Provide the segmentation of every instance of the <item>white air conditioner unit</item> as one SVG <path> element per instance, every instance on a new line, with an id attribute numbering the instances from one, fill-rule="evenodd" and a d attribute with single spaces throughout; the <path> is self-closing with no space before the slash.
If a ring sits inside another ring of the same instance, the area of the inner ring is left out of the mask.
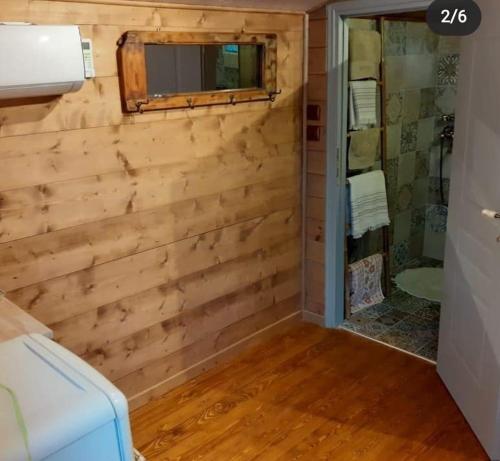
<path id="1" fill-rule="evenodd" d="M 53 95 L 58 95 L 79 90 L 82 86 L 84 81 L 84 64 L 80 33 L 77 26 L 14 25 L 8 24 L 0 24 L 0 99 L 6 99 Z"/>

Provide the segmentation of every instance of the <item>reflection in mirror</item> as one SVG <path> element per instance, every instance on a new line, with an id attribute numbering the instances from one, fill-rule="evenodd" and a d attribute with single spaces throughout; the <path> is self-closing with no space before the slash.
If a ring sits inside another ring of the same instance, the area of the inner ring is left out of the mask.
<path id="1" fill-rule="evenodd" d="M 175 44 L 146 44 L 145 49 L 148 94 L 149 98 L 159 98 L 171 94 L 224 90 L 231 90 L 255 88 L 263 88 L 262 73 L 263 45 L 231 44 L 207 45 Z"/>

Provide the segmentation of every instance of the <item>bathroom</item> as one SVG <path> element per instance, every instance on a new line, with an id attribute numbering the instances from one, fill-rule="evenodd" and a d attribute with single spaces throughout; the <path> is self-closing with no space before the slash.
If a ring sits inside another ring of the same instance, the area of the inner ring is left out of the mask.
<path id="1" fill-rule="evenodd" d="M 373 84 L 377 81 L 377 115 L 369 130 L 349 131 L 349 148 L 364 141 L 354 140 L 378 129 L 381 133 L 373 165 L 363 170 L 347 170 L 347 178 L 375 170 L 383 170 L 385 176 L 389 225 L 365 232 L 360 238 L 347 237 L 346 242 L 347 282 L 352 274 L 351 265 L 376 255 L 382 255 L 379 263 L 381 286 L 377 296 L 369 302 L 352 303 L 353 287 L 348 288 L 352 297 L 346 296 L 346 319 L 344 328 L 434 361 L 437 353 L 449 190 L 450 186 L 450 163 L 452 156 L 455 106 L 460 40 L 456 37 L 445 37 L 434 34 L 425 22 L 425 13 L 412 13 L 405 16 L 388 16 L 348 20 L 351 53 L 350 70 L 357 55 L 366 60 L 366 54 L 375 51 L 377 66 L 380 62 L 380 70 L 372 73 L 374 78 L 361 80 Z M 381 42 L 380 51 L 372 44 L 376 41 Z M 362 40 L 372 41 L 371 47 Z"/>

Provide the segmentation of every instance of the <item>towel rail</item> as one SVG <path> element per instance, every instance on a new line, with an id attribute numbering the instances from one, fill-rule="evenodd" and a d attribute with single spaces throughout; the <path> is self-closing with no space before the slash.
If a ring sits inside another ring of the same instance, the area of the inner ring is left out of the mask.
<path id="1" fill-rule="evenodd" d="M 385 18 L 382 16 L 374 18 L 377 22 L 377 28 L 381 36 L 381 45 L 380 80 L 376 81 L 380 89 L 380 125 L 381 147 L 381 168 L 384 172 L 387 167 L 387 120 L 385 107 L 386 95 L 387 91 L 386 87 L 385 64 L 384 41 L 384 28 Z M 392 286 L 391 285 L 390 266 L 391 262 L 390 243 L 390 231 L 389 226 L 382 227 L 382 252 L 384 267 L 384 291 L 386 296 L 390 295 Z M 346 226 L 345 249 L 344 253 L 345 265 L 345 315 L 348 319 L 351 315 L 351 309 L 349 291 L 349 279 L 348 272 L 349 258 L 347 228 Z M 386 175 L 386 189 L 389 194 L 389 192 Z M 348 133 L 346 137 L 351 138 L 351 133 Z M 346 180 L 346 188 L 350 185 Z"/>

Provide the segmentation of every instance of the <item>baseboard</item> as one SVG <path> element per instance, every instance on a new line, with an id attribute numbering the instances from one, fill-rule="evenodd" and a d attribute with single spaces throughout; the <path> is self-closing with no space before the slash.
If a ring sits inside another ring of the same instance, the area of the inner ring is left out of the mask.
<path id="1" fill-rule="evenodd" d="M 300 324 L 302 319 L 302 312 L 298 311 L 248 336 L 243 338 L 230 346 L 210 356 L 148 389 L 134 396 L 129 399 L 129 409 L 133 410 L 161 396 L 176 387 L 194 378 L 204 372 L 220 364 L 230 361 L 242 352 L 249 347 L 254 346 L 276 335 L 285 333 L 290 329 Z"/>
<path id="2" fill-rule="evenodd" d="M 302 314 L 302 320 L 306 322 L 315 324 L 320 326 L 323 327 L 325 326 L 325 321 L 324 316 L 308 311 L 304 310 Z"/>

